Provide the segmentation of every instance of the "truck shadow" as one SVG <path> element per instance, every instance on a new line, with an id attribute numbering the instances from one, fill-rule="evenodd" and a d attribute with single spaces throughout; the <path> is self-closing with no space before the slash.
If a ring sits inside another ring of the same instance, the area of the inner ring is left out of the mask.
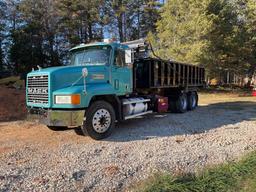
<path id="1" fill-rule="evenodd" d="M 212 104 L 204 106 L 200 106 L 194 111 L 189 112 L 182 114 L 175 114 L 171 113 L 163 114 L 153 114 L 135 119 L 130 120 L 123 122 L 118 123 L 116 128 L 113 134 L 108 138 L 104 141 L 117 142 L 124 142 L 138 140 L 148 140 L 154 138 L 173 136 L 180 135 L 189 135 L 201 133 L 224 126 L 231 129 L 235 129 L 240 128 L 235 124 L 245 121 L 256 121 L 256 102 L 248 102 L 243 101 L 239 102 L 229 102 Z"/>

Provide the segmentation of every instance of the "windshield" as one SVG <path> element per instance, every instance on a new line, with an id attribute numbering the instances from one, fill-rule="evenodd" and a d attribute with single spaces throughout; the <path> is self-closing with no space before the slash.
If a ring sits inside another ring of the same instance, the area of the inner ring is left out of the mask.
<path id="1" fill-rule="evenodd" d="M 71 61 L 71 65 L 80 66 L 84 65 L 87 66 L 93 66 L 104 65 L 108 65 L 110 57 L 111 47 L 109 46 L 94 46 L 92 47 L 88 47 L 84 49 L 81 51 L 75 52 L 72 54 Z"/>

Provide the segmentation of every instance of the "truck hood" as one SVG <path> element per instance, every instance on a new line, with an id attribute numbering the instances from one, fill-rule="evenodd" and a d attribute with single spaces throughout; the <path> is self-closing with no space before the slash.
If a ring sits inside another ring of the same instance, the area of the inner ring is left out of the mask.
<path id="1" fill-rule="evenodd" d="M 108 70 L 109 72 L 108 66 L 64 66 L 60 67 L 51 67 L 35 71 L 32 72 L 28 74 L 28 76 L 41 75 L 47 74 L 49 76 L 51 88 L 50 88 L 52 91 L 63 88 L 71 86 L 79 85 L 83 85 L 84 80 L 82 76 L 82 70 L 83 68 L 87 68 L 88 72 L 88 76 L 86 78 L 86 84 L 100 83 L 104 83 L 109 81 L 109 75 Z"/>

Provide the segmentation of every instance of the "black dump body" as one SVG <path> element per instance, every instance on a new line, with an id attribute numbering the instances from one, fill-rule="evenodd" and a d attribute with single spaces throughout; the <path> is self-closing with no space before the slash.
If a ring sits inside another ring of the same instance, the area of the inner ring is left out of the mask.
<path id="1" fill-rule="evenodd" d="M 165 61 L 160 59 L 152 58 L 145 58 L 143 59 L 139 59 L 135 60 L 134 65 L 134 88 L 144 89 L 153 88 L 170 88 L 181 87 L 185 88 L 196 87 L 203 87 L 205 83 L 205 70 L 204 68 L 192 65 L 181 63 L 169 61 Z"/>

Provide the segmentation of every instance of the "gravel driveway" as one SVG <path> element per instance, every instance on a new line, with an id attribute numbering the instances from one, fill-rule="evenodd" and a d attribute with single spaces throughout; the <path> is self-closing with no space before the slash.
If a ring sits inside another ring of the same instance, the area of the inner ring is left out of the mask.
<path id="1" fill-rule="evenodd" d="M 166 172 L 175 173 L 200 170 L 204 167 L 236 159 L 249 152 L 256 149 L 256 98 L 250 97 L 238 97 L 234 95 L 212 95 L 202 94 L 201 98 L 200 107 L 195 111 L 182 114 L 155 114 L 145 117 L 127 121 L 118 124 L 115 132 L 110 138 L 103 141 L 95 141 L 87 137 L 81 136 L 79 129 L 62 130 L 55 132 L 42 125 L 26 121 L 0 122 L 0 191 L 125 191 L 129 187 L 157 172 Z"/>

